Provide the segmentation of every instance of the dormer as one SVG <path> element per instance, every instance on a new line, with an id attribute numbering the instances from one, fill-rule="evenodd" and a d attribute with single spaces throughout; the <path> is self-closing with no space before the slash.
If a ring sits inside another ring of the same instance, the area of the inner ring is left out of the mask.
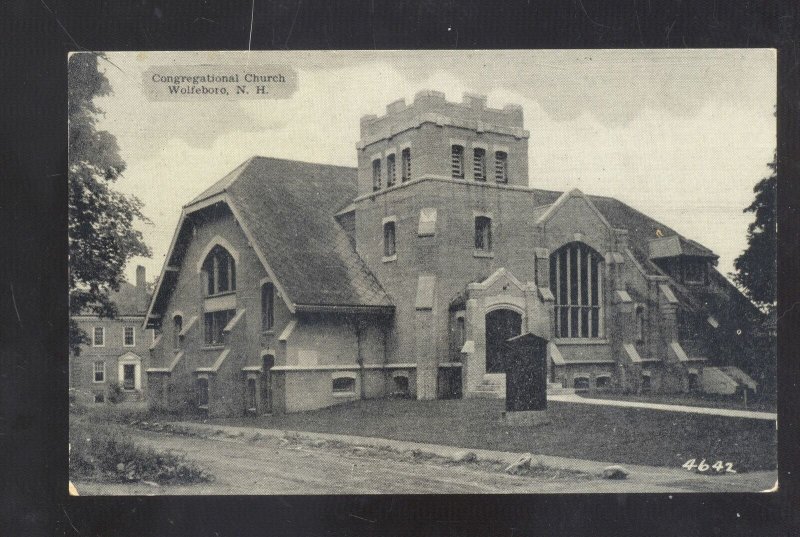
<path id="1" fill-rule="evenodd" d="M 522 106 L 508 105 L 500 109 L 488 107 L 486 96 L 466 93 L 460 103 L 449 102 L 441 91 L 421 91 L 415 95 L 413 103 L 407 104 L 404 98 L 387 104 L 385 116 L 367 115 L 360 118 L 361 138 L 358 144 L 359 195 L 383 191 L 425 177 L 433 177 L 463 181 L 486 182 L 528 187 L 528 144 L 529 132 L 524 129 Z"/>
<path id="2" fill-rule="evenodd" d="M 709 284 L 709 266 L 717 264 L 718 256 L 700 244 L 677 235 L 673 235 L 650 240 L 648 244 L 649 250 L 649 258 L 665 272 L 676 281 L 682 284 L 692 286 Z"/>

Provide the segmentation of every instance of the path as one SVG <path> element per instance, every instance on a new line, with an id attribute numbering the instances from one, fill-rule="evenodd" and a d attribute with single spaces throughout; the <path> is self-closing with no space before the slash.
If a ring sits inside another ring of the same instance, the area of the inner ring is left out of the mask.
<path id="1" fill-rule="evenodd" d="M 470 465 L 445 465 L 428 462 L 399 461 L 354 454 L 340 450 L 316 449 L 301 445 L 282 446 L 275 442 L 265 441 L 251 443 L 241 439 L 203 438 L 142 431 L 131 429 L 136 444 L 183 453 L 216 476 L 215 482 L 191 485 L 154 487 L 144 484 L 104 484 L 75 482 L 80 495 L 234 494 L 363 494 L 516 493 L 673 492 L 762 490 L 771 485 L 772 475 L 766 472 L 712 477 L 693 474 L 669 468 L 634 467 L 628 480 L 618 481 L 568 474 L 554 478 L 516 476 L 487 471 Z M 219 427 L 228 432 L 245 432 L 248 437 L 257 428 Z M 380 443 L 383 439 L 364 439 Z"/>
<path id="2" fill-rule="evenodd" d="M 653 403 L 593 398 L 588 398 L 575 394 L 560 394 L 558 395 L 548 395 L 548 401 L 554 401 L 587 404 L 650 409 L 666 411 L 694 413 L 730 417 L 756 419 L 777 421 L 777 413 L 706 407 Z"/>

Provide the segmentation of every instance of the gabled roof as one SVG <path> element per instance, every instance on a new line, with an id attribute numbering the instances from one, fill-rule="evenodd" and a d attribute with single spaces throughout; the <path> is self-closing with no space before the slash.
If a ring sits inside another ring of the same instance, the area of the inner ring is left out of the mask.
<path id="1" fill-rule="evenodd" d="M 334 214 L 356 196 L 356 169 L 352 168 L 254 156 L 206 190 L 184 207 L 185 215 L 204 208 L 211 197 L 226 203 L 251 241 L 257 253 L 292 305 L 315 306 L 349 306 L 392 307 L 391 300 L 355 251 L 347 234 L 334 219 Z M 188 240 L 188 234 L 181 240 Z"/>

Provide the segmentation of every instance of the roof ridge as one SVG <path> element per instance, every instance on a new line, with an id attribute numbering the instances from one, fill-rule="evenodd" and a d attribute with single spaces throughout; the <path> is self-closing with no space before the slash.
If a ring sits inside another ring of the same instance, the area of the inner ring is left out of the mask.
<path id="1" fill-rule="evenodd" d="M 305 160 L 295 159 L 291 159 L 279 157 L 274 157 L 259 155 L 254 155 L 249 159 L 252 160 L 258 159 L 265 160 L 280 161 L 285 162 L 307 164 L 318 166 L 341 168 L 349 170 L 356 170 L 359 168 L 356 166 L 347 166 L 327 163 L 315 162 Z"/>

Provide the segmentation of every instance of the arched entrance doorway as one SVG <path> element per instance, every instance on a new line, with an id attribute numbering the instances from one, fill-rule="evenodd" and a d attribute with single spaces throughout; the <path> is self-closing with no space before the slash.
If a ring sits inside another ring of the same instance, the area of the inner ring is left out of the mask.
<path id="1" fill-rule="evenodd" d="M 522 330 L 522 318 L 521 314 L 513 310 L 507 309 L 497 309 L 486 314 L 485 319 L 486 355 L 486 373 L 504 373 L 501 357 L 501 349 L 503 342 L 512 337 L 520 335 Z"/>

